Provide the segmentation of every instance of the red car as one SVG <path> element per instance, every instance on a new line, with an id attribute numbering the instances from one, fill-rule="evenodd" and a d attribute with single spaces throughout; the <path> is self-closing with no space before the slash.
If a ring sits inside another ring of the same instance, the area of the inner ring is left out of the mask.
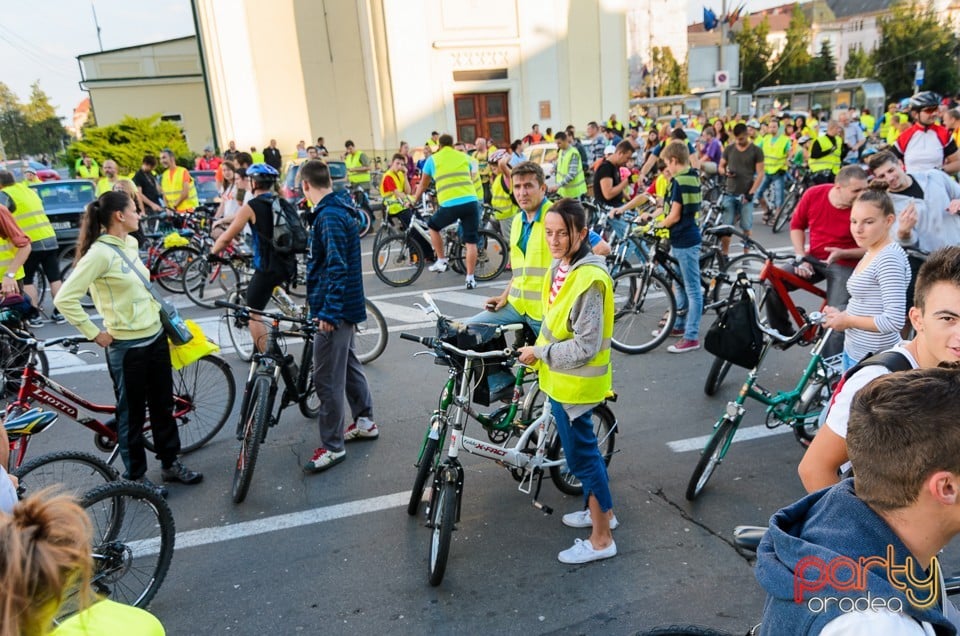
<path id="1" fill-rule="evenodd" d="M 28 160 L 10 160 L 8 161 L 0 162 L 0 169 L 12 172 L 18 181 L 23 180 L 24 175 L 23 172 L 26 167 L 33 169 L 36 173 L 38 178 L 43 181 L 61 180 L 60 174 L 56 171 L 39 162 Z"/>

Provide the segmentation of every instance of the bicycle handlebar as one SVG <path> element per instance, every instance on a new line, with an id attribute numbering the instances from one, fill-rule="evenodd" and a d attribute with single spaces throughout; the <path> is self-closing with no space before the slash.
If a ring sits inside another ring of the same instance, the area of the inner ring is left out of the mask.
<path id="1" fill-rule="evenodd" d="M 251 314 L 262 316 L 275 320 L 307 325 L 311 324 L 315 321 L 308 319 L 303 319 L 276 312 L 270 312 L 232 303 L 219 299 L 214 301 L 215 306 L 233 310 L 243 315 L 249 316 Z"/>
<path id="2" fill-rule="evenodd" d="M 510 348 L 485 352 L 479 352 L 466 349 L 462 349 L 434 337 L 427 337 L 401 332 L 399 336 L 402 339 L 417 342 L 429 348 L 440 348 L 448 352 L 460 355 L 466 358 L 480 359 L 510 357 L 517 357 L 518 353 L 517 350 Z"/>
<path id="3" fill-rule="evenodd" d="M 32 336 L 28 337 L 24 337 L 18 334 L 2 323 L 0 323 L 0 333 L 11 339 L 41 351 L 53 346 L 61 345 L 67 348 L 74 347 L 82 344 L 95 342 L 86 338 L 78 336 L 64 336 L 42 340 Z"/>

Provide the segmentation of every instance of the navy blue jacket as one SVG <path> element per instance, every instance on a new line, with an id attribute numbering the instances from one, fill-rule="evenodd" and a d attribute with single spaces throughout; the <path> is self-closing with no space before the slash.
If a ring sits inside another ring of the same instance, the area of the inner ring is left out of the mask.
<path id="1" fill-rule="evenodd" d="M 317 318 L 337 326 L 343 321 L 356 324 L 366 320 L 362 274 L 360 240 L 357 221 L 335 194 L 331 193 L 324 197 L 315 207 L 307 275 L 308 300 L 312 317 Z"/>

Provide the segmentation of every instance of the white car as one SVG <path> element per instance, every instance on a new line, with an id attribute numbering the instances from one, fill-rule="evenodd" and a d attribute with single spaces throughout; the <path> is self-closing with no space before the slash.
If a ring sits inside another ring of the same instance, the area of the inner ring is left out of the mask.
<path id="1" fill-rule="evenodd" d="M 540 165 L 545 173 L 547 187 L 552 187 L 557 182 L 555 177 L 558 152 L 556 143 L 552 142 L 546 142 L 531 145 L 523 152 L 526 159 Z"/>

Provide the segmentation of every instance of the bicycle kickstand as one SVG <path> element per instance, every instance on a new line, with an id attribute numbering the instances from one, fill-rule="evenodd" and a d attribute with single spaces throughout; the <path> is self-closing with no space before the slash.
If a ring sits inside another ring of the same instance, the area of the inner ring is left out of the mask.
<path id="1" fill-rule="evenodd" d="M 538 499 L 543 479 L 543 469 L 537 466 L 531 473 L 531 486 L 535 476 L 536 480 L 536 487 L 533 496 L 532 505 L 546 515 L 552 515 L 553 511 L 552 507 L 542 503 Z"/>

